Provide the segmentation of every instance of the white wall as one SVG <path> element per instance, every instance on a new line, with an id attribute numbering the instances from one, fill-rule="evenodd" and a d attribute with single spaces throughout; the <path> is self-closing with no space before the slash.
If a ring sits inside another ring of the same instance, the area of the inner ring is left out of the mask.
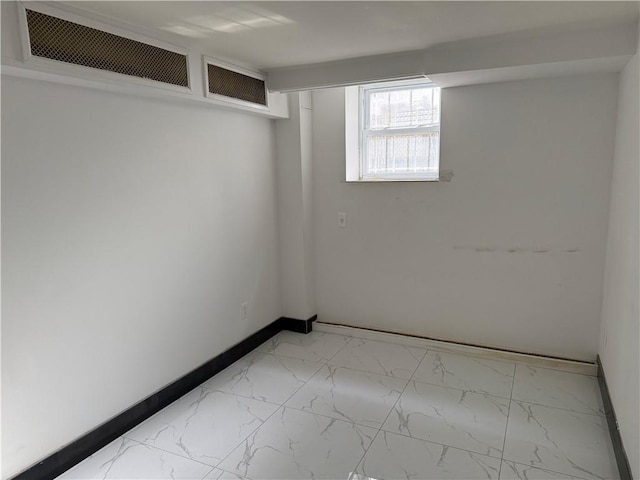
<path id="1" fill-rule="evenodd" d="M 2 401 L 3 477 L 9 477 L 237 343 L 281 315 L 278 264 L 274 138 L 272 121 L 244 114 L 2 76 Z M 249 321 L 241 321 L 241 302 L 249 301 Z"/>
<path id="2" fill-rule="evenodd" d="M 75 4 L 58 2 L 33 2 L 27 7 L 71 21 L 78 21 L 99 29 L 105 29 L 113 33 L 136 38 L 143 41 L 160 42 L 188 53 L 188 63 L 190 91 L 159 84 L 127 76 L 71 64 L 33 57 L 25 63 L 20 38 L 20 19 L 24 14 L 18 7 L 22 2 L 6 1 L 0 3 L 2 26 L 1 30 L 1 52 L 3 73 L 18 71 L 21 76 L 99 89 L 145 97 L 171 99 L 187 103 L 204 105 L 236 112 L 241 110 L 269 118 L 288 118 L 287 95 L 267 91 L 268 108 L 264 109 L 236 103 L 232 104 L 226 101 L 204 96 L 208 89 L 203 69 L 202 56 L 211 57 L 210 53 L 194 49 L 194 45 L 185 41 L 186 37 L 156 29 L 152 30 L 92 13 L 77 7 L 80 2 Z"/>
<path id="3" fill-rule="evenodd" d="M 302 204 L 304 220 L 303 225 L 303 237 L 305 270 L 304 283 L 309 293 L 307 305 L 308 309 L 303 319 L 308 319 L 316 314 L 315 285 L 315 265 L 313 225 L 313 166 L 312 117 L 312 97 L 311 92 L 300 92 L 301 110 L 300 118 L 301 144 Z"/>
<path id="4" fill-rule="evenodd" d="M 607 248 L 601 335 L 599 352 L 623 441 L 631 466 L 634 478 L 640 478 L 640 383 L 640 313 L 638 296 L 640 289 L 639 275 L 640 159 L 639 135 L 640 127 L 639 114 L 640 88 L 638 55 L 636 55 L 620 75 L 620 89 L 616 127 L 615 150 Z"/>
<path id="5" fill-rule="evenodd" d="M 306 320 L 315 315 L 315 303 L 313 281 L 313 266 L 311 188 L 312 181 L 311 172 L 311 96 L 309 92 L 289 94 L 290 118 L 276 121 L 276 137 L 280 265 L 280 280 L 282 292 L 282 308 L 283 316 L 301 320 Z"/>
<path id="6" fill-rule="evenodd" d="M 594 361 L 598 342 L 617 92 L 617 74 L 513 82 L 443 89 L 441 168 L 454 171 L 451 183 L 344 183 L 344 88 L 314 91 L 313 134 L 317 307 L 319 320 Z M 337 228 L 337 212 L 348 213 L 348 228 Z"/>

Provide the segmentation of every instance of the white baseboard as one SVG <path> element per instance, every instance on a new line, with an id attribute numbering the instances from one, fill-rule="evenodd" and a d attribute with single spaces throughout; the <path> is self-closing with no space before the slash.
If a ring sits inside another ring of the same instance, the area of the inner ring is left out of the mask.
<path id="1" fill-rule="evenodd" d="M 463 354 L 498 360 L 502 360 L 525 364 L 574 373 L 593 376 L 597 376 L 597 365 L 593 363 L 552 358 L 530 354 L 505 351 L 488 348 L 465 345 L 453 342 L 441 341 L 407 335 L 395 334 L 362 328 L 324 323 L 316 321 L 313 326 L 313 331 L 332 333 L 365 339 L 374 340 L 453 353 Z"/>

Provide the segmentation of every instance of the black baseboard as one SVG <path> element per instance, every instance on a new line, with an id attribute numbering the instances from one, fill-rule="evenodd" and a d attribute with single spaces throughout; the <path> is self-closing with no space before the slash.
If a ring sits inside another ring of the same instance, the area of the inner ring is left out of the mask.
<path id="1" fill-rule="evenodd" d="M 621 480 L 632 480 L 632 475 L 629 462 L 624 447 L 618 426 L 617 420 L 606 381 L 605 375 L 599 355 L 598 354 L 597 361 L 598 372 L 597 375 L 609 431 L 612 443 L 618 469 Z"/>
<path id="2" fill-rule="evenodd" d="M 282 322 L 282 329 L 306 334 L 312 332 L 312 323 L 317 319 L 317 315 L 315 315 L 310 318 L 306 320 L 302 320 L 286 317 L 281 317 L 280 321 Z"/>
<path id="3" fill-rule="evenodd" d="M 306 321 L 282 317 L 252 335 L 209 361 L 111 419 L 12 478 L 11 480 L 46 480 L 53 479 L 63 473 L 142 422 L 212 377 L 281 331 L 288 330 L 308 334 L 317 315 Z"/>

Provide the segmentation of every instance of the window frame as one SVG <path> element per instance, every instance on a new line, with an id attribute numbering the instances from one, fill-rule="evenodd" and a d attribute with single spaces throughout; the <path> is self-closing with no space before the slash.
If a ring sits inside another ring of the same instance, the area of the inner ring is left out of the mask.
<path id="1" fill-rule="evenodd" d="M 418 79 L 383 82 L 358 86 L 358 181 L 365 182 L 388 181 L 439 181 L 440 169 L 441 105 L 441 90 L 438 85 L 426 78 Z M 366 169 L 367 147 L 367 140 L 371 137 L 384 137 L 408 134 L 422 134 L 438 132 L 438 152 L 436 160 L 437 164 L 436 172 L 398 172 L 368 173 Z M 374 130 L 368 128 L 370 105 L 369 99 L 372 93 L 400 91 L 417 87 L 424 87 L 438 89 L 438 117 L 436 125 L 425 127 L 414 127 Z"/>

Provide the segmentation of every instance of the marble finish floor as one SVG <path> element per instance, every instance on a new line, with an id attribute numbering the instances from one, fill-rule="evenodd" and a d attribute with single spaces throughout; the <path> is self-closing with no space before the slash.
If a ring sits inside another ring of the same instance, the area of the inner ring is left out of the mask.
<path id="1" fill-rule="evenodd" d="M 59 477 L 63 479 L 329 479 L 333 480 L 432 479 L 491 479 L 516 480 L 573 479 L 591 480 L 619 478 L 616 467 L 596 377 L 514 363 L 319 332 L 304 334 L 282 332 L 245 357 Z"/>

